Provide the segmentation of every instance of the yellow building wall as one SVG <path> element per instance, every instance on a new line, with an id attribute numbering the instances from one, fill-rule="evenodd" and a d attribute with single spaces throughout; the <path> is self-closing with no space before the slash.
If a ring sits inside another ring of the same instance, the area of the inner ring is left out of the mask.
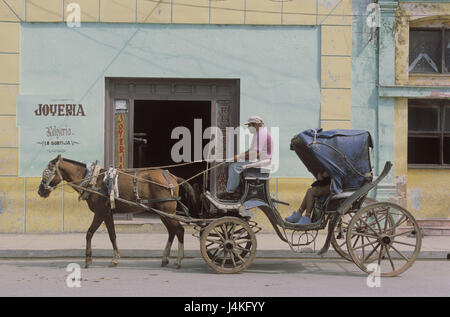
<path id="1" fill-rule="evenodd" d="M 246 24 L 263 25 L 294 25 L 317 26 L 321 27 L 321 66 L 322 72 L 321 95 L 321 124 L 324 129 L 341 128 L 350 128 L 351 108 L 352 0 L 313 0 L 291 1 L 253 0 L 228 0 L 218 1 L 198 0 L 163 0 L 159 1 L 139 0 L 9 0 L 0 2 L 0 98 L 2 102 L 0 106 L 0 232 L 61 232 L 86 231 L 92 219 L 92 215 L 85 202 L 78 202 L 76 194 L 66 186 L 52 193 L 51 198 L 43 199 L 36 194 L 40 178 L 18 178 L 18 131 L 14 124 L 16 117 L 16 100 L 19 89 L 20 33 L 20 22 L 65 22 L 71 12 L 66 10 L 70 3 L 79 3 L 81 10 L 81 23 L 97 22 L 116 23 Z M 278 187 L 278 199 L 292 203 L 290 207 L 279 205 L 280 211 L 283 217 L 291 213 L 292 209 L 298 207 L 304 194 L 313 180 L 306 178 L 289 179 L 281 178 L 271 180 L 272 193 Z M 266 218 L 259 213 L 255 213 L 256 220 L 266 229 L 272 230 Z"/>
<path id="2" fill-rule="evenodd" d="M 412 169 L 407 166 L 408 107 L 408 98 L 396 98 L 394 106 L 395 116 L 394 161 L 394 176 L 400 203 L 405 206 L 418 218 L 450 218 L 450 193 L 449 189 L 450 179 L 450 169 Z M 437 76 L 408 73 L 409 61 L 409 27 L 450 27 L 450 3 L 421 3 L 401 3 L 396 13 L 396 26 L 395 30 L 396 48 L 396 70 L 395 75 L 396 85 L 407 86 L 450 86 L 450 76 Z"/>
<path id="3" fill-rule="evenodd" d="M 418 218 L 437 218 L 441 219 L 450 218 L 450 192 L 449 188 L 450 180 L 450 170 L 435 170 L 413 169 L 408 169 L 408 186 L 407 190 L 408 194 L 408 209 Z"/>

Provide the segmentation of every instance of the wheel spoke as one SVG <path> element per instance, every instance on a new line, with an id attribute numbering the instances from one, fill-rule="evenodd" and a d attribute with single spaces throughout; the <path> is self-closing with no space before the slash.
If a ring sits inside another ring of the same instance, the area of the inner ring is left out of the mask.
<path id="1" fill-rule="evenodd" d="M 388 258 L 392 267 L 393 271 L 395 271 L 395 267 L 391 257 L 390 254 L 389 249 L 390 248 L 386 247 L 386 253 L 388 256 Z"/>
<path id="2" fill-rule="evenodd" d="M 232 249 L 233 254 L 239 258 L 242 263 L 244 263 L 245 262 L 243 258 L 237 253 L 233 250 Z"/>
<path id="3" fill-rule="evenodd" d="M 379 253 L 378 260 L 378 265 L 380 268 L 381 262 L 383 251 L 384 246 L 383 245 L 379 245 L 381 246 Z"/>
<path id="4" fill-rule="evenodd" d="M 233 223 L 231 228 L 229 232 L 229 237 L 233 237 L 234 235 L 235 230 L 236 226 L 236 225 L 237 224 Z"/>
<path id="5" fill-rule="evenodd" d="M 400 252 L 392 245 L 391 244 L 391 248 L 399 254 L 404 260 L 408 262 L 410 260 L 406 257 Z"/>
<path id="6" fill-rule="evenodd" d="M 369 243 L 363 244 L 357 247 L 353 247 L 354 250 L 360 249 L 371 245 L 373 246 L 373 242 L 370 242 L 368 239 Z M 363 248 L 363 252 L 364 254 L 364 250 Z"/>
<path id="7" fill-rule="evenodd" d="M 219 233 L 217 229 L 216 231 L 217 228 L 217 227 L 213 229 L 218 235 L 223 242 L 225 240 L 222 234 Z"/>
<path id="8" fill-rule="evenodd" d="M 382 232 L 381 226 L 378 220 L 377 213 L 375 212 L 373 216 L 374 217 L 378 228 L 380 232 L 381 234 Z"/>
<path id="9" fill-rule="evenodd" d="M 368 227 L 367 228 L 374 232 L 377 237 L 378 235 L 378 233 L 367 223 L 364 219 L 360 218 L 361 221 L 365 223 L 364 224 Z"/>
<path id="10" fill-rule="evenodd" d="M 236 264 L 235 257 L 233 252 L 229 252 L 232 263 L 234 267 L 238 266 Z"/>
<path id="11" fill-rule="evenodd" d="M 225 251 L 224 250 L 224 255 L 222 259 L 221 267 L 224 268 L 225 263 L 226 259 L 227 252 Z"/>
<path id="12" fill-rule="evenodd" d="M 391 235 L 390 237 L 391 239 L 396 237 L 412 233 L 417 230 L 413 229 L 411 230 L 400 233 L 394 234 L 396 235 Z"/>
<path id="13" fill-rule="evenodd" d="M 235 239 L 234 238 L 235 243 L 239 243 L 240 244 L 246 242 L 251 242 L 251 239 L 248 237 L 241 237 L 243 238 Z M 243 240 L 242 242 L 237 242 L 240 241 Z"/>
<path id="14" fill-rule="evenodd" d="M 352 233 L 355 237 L 355 235 L 359 236 L 363 236 L 363 237 L 376 239 L 379 237 L 377 236 L 372 235 L 365 233 L 361 233 L 353 231 Z"/>
<path id="15" fill-rule="evenodd" d="M 376 253 L 377 248 L 381 245 L 379 242 L 378 244 L 369 254 L 366 258 L 364 258 L 362 263 L 365 263 L 371 256 L 375 251 Z"/>
<path id="16" fill-rule="evenodd" d="M 396 243 L 409 246 L 416 247 L 416 246 L 415 244 L 405 243 L 407 242 L 396 241 L 392 241 L 392 243 Z"/>
<path id="17" fill-rule="evenodd" d="M 219 228 L 221 229 L 221 230 L 224 236 L 225 240 L 228 240 L 228 231 L 227 227 L 228 228 L 227 224 L 225 224 Z"/>
<path id="18" fill-rule="evenodd" d="M 354 249 L 357 243 L 360 238 L 359 234 L 358 236 L 354 242 L 354 244 L 352 246 Z"/>
<path id="19" fill-rule="evenodd" d="M 221 250 L 221 246 L 217 247 L 207 249 L 208 252 L 216 251 L 217 252 L 220 248 Z"/>
<path id="20" fill-rule="evenodd" d="M 341 248 L 346 244 L 346 243 L 345 239 L 344 242 L 338 246 Z"/>
<path id="21" fill-rule="evenodd" d="M 384 232 L 386 232 L 388 220 L 389 212 L 387 208 L 385 211 L 386 212 L 385 219 L 384 228 Z"/>
<path id="22" fill-rule="evenodd" d="M 401 218 L 400 218 L 396 224 L 394 224 L 393 228 L 399 227 L 402 223 L 408 220 L 408 217 L 405 215 L 403 213 Z"/>
<path id="23" fill-rule="evenodd" d="M 235 237 L 239 238 L 241 236 L 246 233 L 248 232 L 244 229 L 246 228 L 240 228 L 242 229 L 235 230 L 231 237 L 233 238 L 231 239 L 236 239 Z"/>
<path id="24" fill-rule="evenodd" d="M 243 248 L 237 245 L 236 244 L 236 249 L 243 251 L 250 252 L 251 252 L 251 249 L 249 249 Z"/>
<path id="25" fill-rule="evenodd" d="M 222 242 L 222 240 L 219 240 L 207 238 L 206 241 L 211 242 L 213 244 L 221 244 Z"/>
<path id="26" fill-rule="evenodd" d="M 224 250 L 223 249 L 220 249 L 216 250 L 216 251 L 212 256 L 214 257 L 210 260 L 214 261 L 219 255 L 221 251 L 223 254 Z"/>

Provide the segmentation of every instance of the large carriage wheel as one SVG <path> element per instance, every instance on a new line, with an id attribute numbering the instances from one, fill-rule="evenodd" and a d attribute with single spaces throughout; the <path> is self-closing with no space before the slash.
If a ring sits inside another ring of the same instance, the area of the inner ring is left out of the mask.
<path id="1" fill-rule="evenodd" d="M 422 235 L 418 224 L 412 215 L 405 209 L 395 204 L 384 202 L 368 205 L 357 212 L 348 225 L 347 238 L 347 250 L 354 263 L 365 272 L 370 273 L 377 269 L 381 277 L 395 276 L 404 272 L 413 264 L 420 252 Z"/>
<path id="2" fill-rule="evenodd" d="M 347 237 L 348 227 L 350 222 L 356 213 L 356 211 L 351 211 L 341 216 L 337 224 L 331 237 L 331 243 L 334 249 L 340 256 L 349 261 L 354 262 L 350 255 L 347 248 Z M 357 243 L 363 241 L 364 237 L 360 235 L 356 234 L 352 234 L 352 245 L 356 246 Z M 386 218 L 388 222 L 388 227 L 391 228 L 394 226 L 394 220 L 390 214 Z M 376 259 L 377 255 L 373 254 L 369 259 L 370 260 Z M 386 252 L 385 250 L 382 252 Z"/>
<path id="3" fill-rule="evenodd" d="M 245 269 L 251 264 L 255 257 L 256 253 L 256 235 L 248 224 L 244 221 L 235 217 L 223 217 L 209 224 L 204 230 L 200 239 L 200 244 L 202 256 L 207 264 L 214 270 L 220 273 L 237 273 Z"/>

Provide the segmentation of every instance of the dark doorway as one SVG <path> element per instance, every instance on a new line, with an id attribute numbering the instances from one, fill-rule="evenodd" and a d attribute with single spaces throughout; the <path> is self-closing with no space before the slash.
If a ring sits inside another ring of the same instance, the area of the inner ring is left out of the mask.
<path id="1" fill-rule="evenodd" d="M 194 152 L 194 119 L 201 119 L 201 136 L 205 129 L 211 126 L 211 101 L 149 100 L 134 100 L 134 135 L 133 158 L 133 167 L 137 168 L 142 167 L 149 167 L 178 164 L 171 157 L 172 146 L 181 140 L 171 138 L 172 131 L 177 127 L 185 127 L 190 130 L 191 138 L 191 161 L 195 161 Z M 206 163 L 204 162 L 167 169 L 175 175 L 186 179 L 193 176 L 206 168 Z M 200 189 L 203 185 L 203 178 L 200 176 L 189 182 L 193 184 L 197 183 Z M 202 140 L 202 149 L 208 144 L 209 140 Z"/>

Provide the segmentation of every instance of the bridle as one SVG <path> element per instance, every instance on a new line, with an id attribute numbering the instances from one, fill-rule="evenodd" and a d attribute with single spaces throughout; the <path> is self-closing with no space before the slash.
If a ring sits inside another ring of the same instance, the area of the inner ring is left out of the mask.
<path id="1" fill-rule="evenodd" d="M 61 180 L 63 179 L 59 169 L 59 165 L 60 161 L 59 160 L 54 164 L 50 163 L 47 167 L 43 172 L 42 181 L 41 179 L 41 183 L 39 184 L 43 186 L 45 190 L 54 191 L 52 190 L 56 189 L 57 185 L 51 186 L 50 185 L 50 184 L 56 176 L 57 174 Z"/>

